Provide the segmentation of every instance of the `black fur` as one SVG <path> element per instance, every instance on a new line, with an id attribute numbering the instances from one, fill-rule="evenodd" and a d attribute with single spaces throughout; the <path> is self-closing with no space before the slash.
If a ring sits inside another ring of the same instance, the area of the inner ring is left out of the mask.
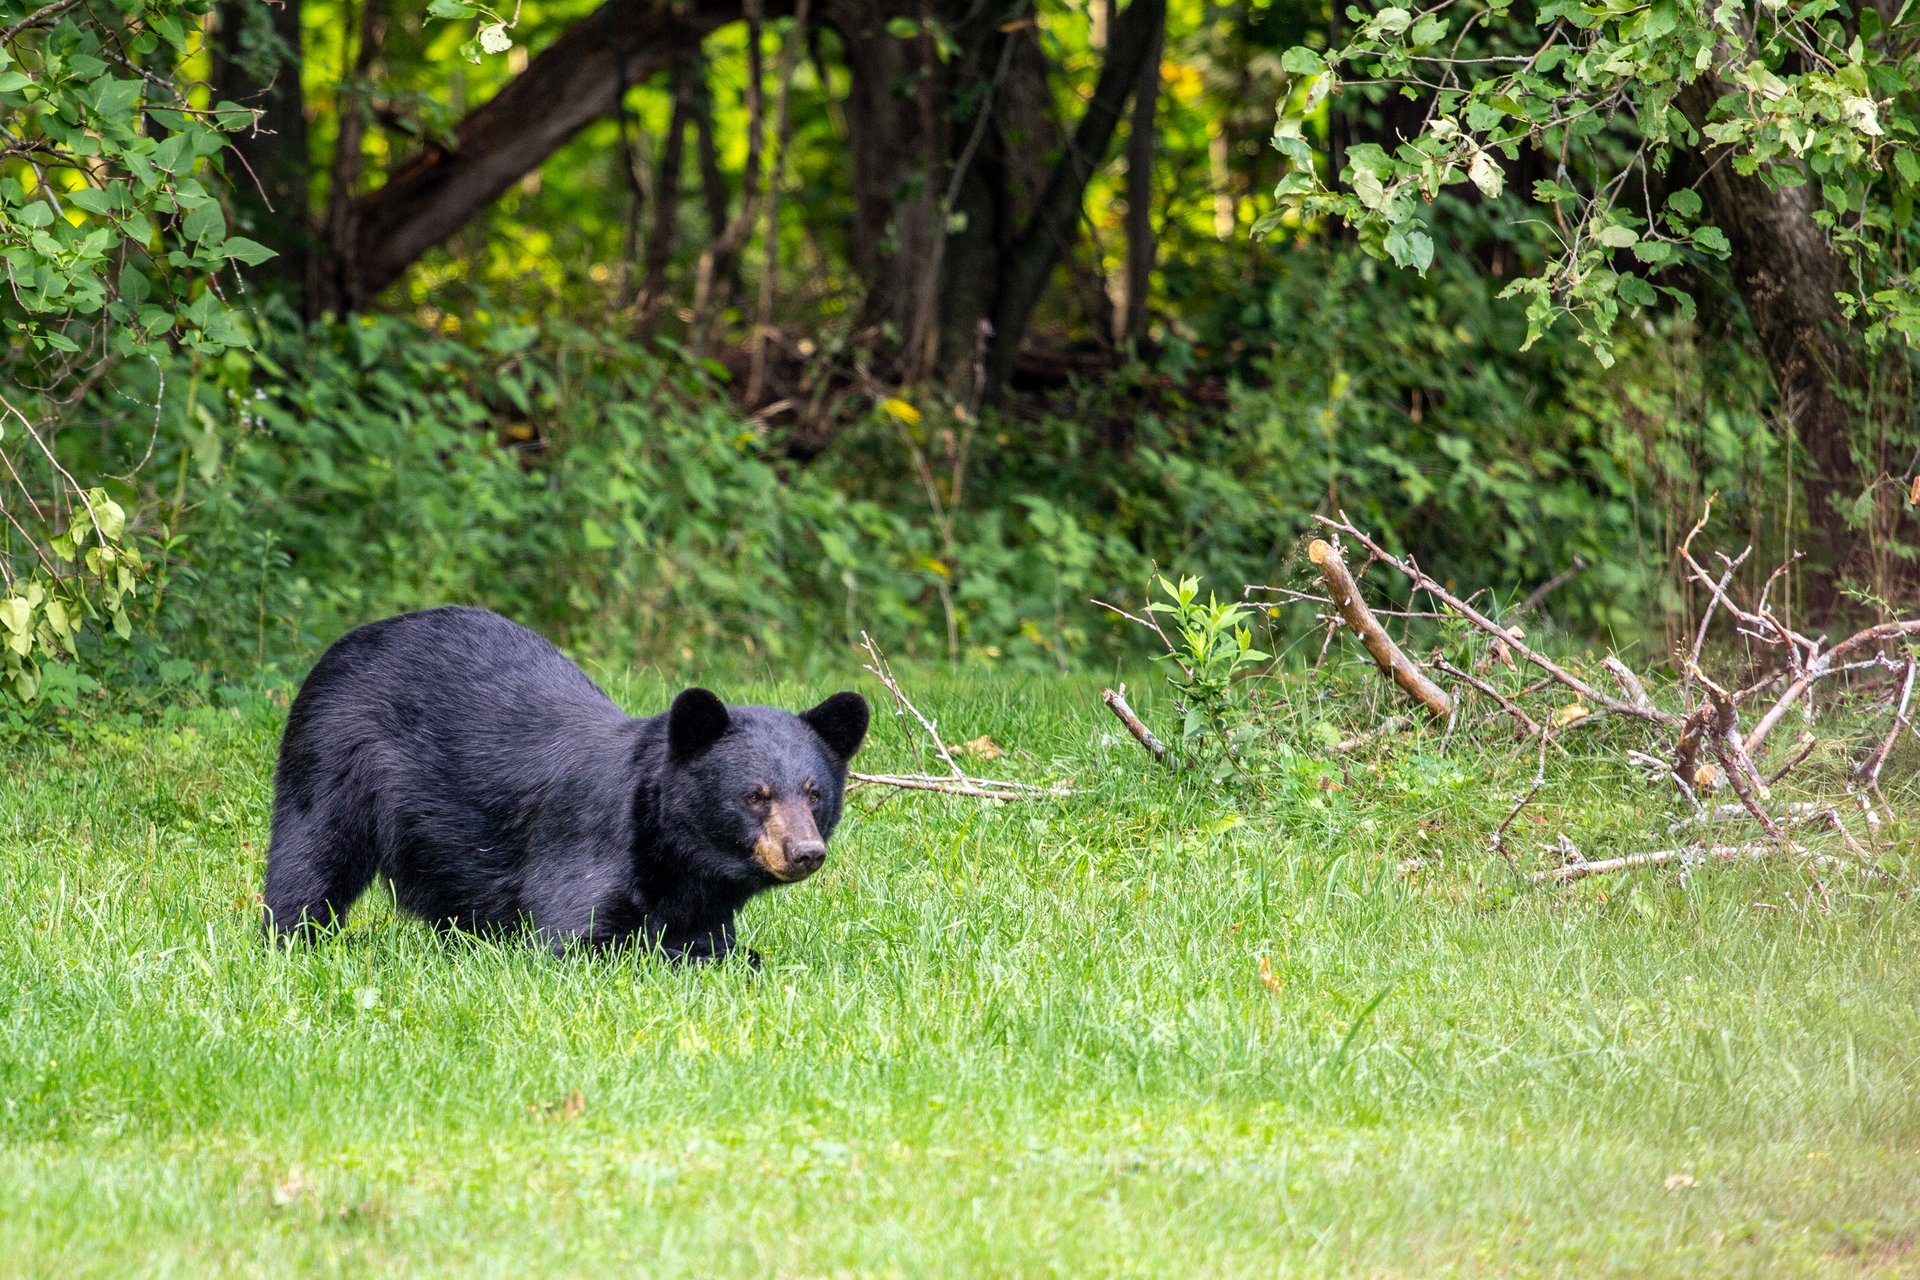
<path id="1" fill-rule="evenodd" d="M 801 715 L 762 706 L 728 707 L 704 688 L 683 691 L 664 716 L 628 718 L 588 677 L 541 636 L 490 612 L 454 607 L 404 615 L 360 627 L 335 643 L 312 670 L 291 708 L 280 754 L 264 891 L 269 936 L 301 936 L 340 922 L 377 873 L 390 878 L 400 905 L 436 924 L 488 932 L 527 923 L 556 948 L 574 940 L 598 947 L 636 939 L 680 959 L 720 959 L 734 946 L 733 916 L 752 895 L 817 868 L 840 815 L 846 768 L 867 731 L 868 705 L 857 693 L 839 693 Z"/>

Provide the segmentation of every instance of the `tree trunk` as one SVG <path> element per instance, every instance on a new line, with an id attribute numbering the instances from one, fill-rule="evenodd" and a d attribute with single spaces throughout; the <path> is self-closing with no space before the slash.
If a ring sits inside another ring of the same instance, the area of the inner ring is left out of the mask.
<path id="1" fill-rule="evenodd" d="M 1856 349 L 1848 343 L 1834 295 L 1845 277 L 1838 257 L 1813 219 L 1812 186 L 1771 188 L 1757 176 L 1742 175 L 1718 150 L 1676 155 L 1675 174 L 1697 187 L 1709 219 L 1728 236 L 1733 280 L 1775 379 L 1783 410 L 1809 463 L 1806 485 L 1809 524 L 1828 540 L 1830 575 L 1817 603 L 1835 604 L 1833 577 L 1845 570 L 1853 551 L 1847 523 L 1838 507 L 1858 496 L 1864 485 L 1849 444 L 1855 416 L 1845 394 L 1860 385 L 1861 369 Z M 1682 91 L 1677 103 L 1698 128 L 1724 87 L 1705 78 Z"/>
<path id="2" fill-rule="evenodd" d="M 496 97 L 467 115 L 456 127 L 451 148 L 429 147 L 399 169 L 383 187 L 358 199 L 329 250 L 344 265 L 332 304 L 347 310 L 362 306 L 428 250 L 443 241 L 588 124 L 614 110 L 620 83 L 636 84 L 674 63 L 696 55 L 705 35 L 742 15 L 738 0 L 703 0 L 683 11 L 667 0 L 609 0 L 539 53 Z"/>
<path id="3" fill-rule="evenodd" d="M 321 231 L 329 251 L 317 274 L 313 300 L 316 313 L 349 309 L 344 303 L 351 298 L 352 278 L 360 263 L 360 247 L 353 234 L 356 196 L 364 168 L 363 142 L 368 113 L 367 80 L 377 54 L 384 26 L 381 7 L 385 0 L 360 0 L 354 61 L 336 88 L 338 130 L 329 176 L 326 204 Z"/>
<path id="4" fill-rule="evenodd" d="M 1156 115 L 1161 89 L 1161 53 L 1164 43 L 1164 13 L 1135 85 L 1127 150 L 1125 193 L 1126 207 L 1124 226 L 1127 252 L 1115 338 L 1123 342 L 1136 341 L 1145 335 L 1150 282 L 1158 251 L 1152 219 L 1153 171 L 1157 150 Z"/>
<path id="5" fill-rule="evenodd" d="M 235 229 L 272 250 L 277 256 L 249 272 L 250 278 L 287 292 L 301 308 L 306 305 L 311 237 L 308 137 L 301 86 L 301 0 L 223 0 L 218 9 L 212 80 L 215 98 L 232 101 L 261 112 L 252 128 L 230 137 L 229 150 L 238 162 L 229 166 Z"/>
<path id="6" fill-rule="evenodd" d="M 985 361 L 983 394 L 990 400 L 1004 387 L 1035 307 L 1059 260 L 1076 237 L 1087 181 L 1106 152 L 1124 107 L 1164 21 L 1166 0 L 1132 0 L 1113 22 L 1108 51 L 1091 98 L 1066 151 L 1050 177 L 1033 214 L 1006 255 L 991 319 L 992 330 Z"/>
<path id="7" fill-rule="evenodd" d="M 675 65 L 672 74 L 673 107 L 654 181 L 654 199 L 644 252 L 643 276 L 638 296 L 639 328 L 649 332 L 666 298 L 666 280 L 678 229 L 686 133 L 691 124 L 694 102 L 693 68 L 684 63 Z"/>
<path id="8" fill-rule="evenodd" d="M 860 320 L 862 329 L 891 332 L 898 354 L 895 376 L 907 382 L 925 375 L 933 362 L 937 339 L 938 265 L 943 230 L 940 211 L 948 174 L 951 122 L 943 107 L 950 105 L 953 70 L 940 59 L 932 37 L 923 34 L 906 40 L 887 31 L 890 18 L 922 15 L 916 0 L 828 0 L 822 17 L 839 37 L 850 76 L 846 115 L 854 206 L 851 246 L 855 274 L 869 282 Z"/>

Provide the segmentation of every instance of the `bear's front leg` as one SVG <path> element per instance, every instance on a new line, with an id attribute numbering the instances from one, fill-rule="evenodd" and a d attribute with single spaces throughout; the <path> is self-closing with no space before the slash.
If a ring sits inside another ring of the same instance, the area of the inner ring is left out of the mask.
<path id="1" fill-rule="evenodd" d="M 705 964 L 722 962 L 735 952 L 736 941 L 733 927 L 729 921 L 712 930 L 695 933 L 670 935 L 663 940 L 663 950 L 669 959 L 676 963 Z M 749 949 L 741 948 L 742 953 L 753 967 L 759 967 L 759 957 Z"/>

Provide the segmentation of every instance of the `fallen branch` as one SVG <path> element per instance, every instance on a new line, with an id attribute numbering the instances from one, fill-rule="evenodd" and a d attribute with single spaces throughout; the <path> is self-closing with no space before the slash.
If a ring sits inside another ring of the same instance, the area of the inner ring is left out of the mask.
<path id="1" fill-rule="evenodd" d="M 1152 732 L 1131 708 L 1125 697 L 1125 687 L 1123 683 L 1118 690 L 1108 689 L 1103 691 L 1103 701 L 1133 737 L 1158 761 L 1164 763 L 1167 759 L 1169 749 Z"/>
<path id="2" fill-rule="evenodd" d="M 1440 658 L 1434 663 L 1438 669 L 1467 684 L 1496 701 L 1504 711 L 1515 719 L 1529 736 L 1544 736 L 1546 730 L 1515 703 L 1489 684 Z"/>
<path id="3" fill-rule="evenodd" d="M 1568 883 L 1594 875 L 1635 868 L 1662 865 L 1687 859 L 1706 861 L 1731 861 L 1743 858 L 1764 856 L 1778 851 L 1775 846 L 1752 843 L 1732 846 L 1715 846 L 1704 848 L 1693 846 L 1631 854 L 1613 858 L 1581 861 L 1532 873 L 1530 879 L 1534 884 Z"/>
<path id="4" fill-rule="evenodd" d="M 1490 636 L 1500 640 L 1523 658 L 1589 702 L 1618 714 L 1674 727 L 1680 724 L 1682 718 L 1653 706 L 1641 707 L 1605 694 L 1530 647 L 1509 628 L 1500 625 L 1451 592 L 1412 563 L 1391 554 L 1347 520 L 1343 514 L 1339 520 L 1316 514 L 1313 518 L 1323 525 L 1351 538 L 1377 558 L 1407 577 L 1417 590 L 1424 592 Z"/>
<path id="5" fill-rule="evenodd" d="M 1642 683 L 1634 672 L 1615 656 L 1611 654 L 1602 659 L 1602 666 L 1615 678 L 1634 706 L 1643 710 L 1652 710 L 1653 705 Z"/>
<path id="6" fill-rule="evenodd" d="M 1335 607 L 1383 672 L 1389 675 L 1400 688 L 1421 703 L 1436 720 L 1447 721 L 1453 713 L 1453 704 L 1447 694 L 1402 653 L 1369 610 L 1337 549 L 1328 541 L 1317 539 L 1309 547 L 1308 555 L 1326 581 Z"/>
<path id="7" fill-rule="evenodd" d="M 847 777 L 856 784 L 887 787 L 899 790 L 919 790 L 966 797 L 1010 801 L 1043 798 L 1065 798 L 1073 793 L 1063 785 L 1044 786 L 997 780 L 940 778 L 927 775 L 872 774 L 850 771 Z"/>
<path id="8" fill-rule="evenodd" d="M 1787 711 L 1820 679 L 1839 673 L 1842 667 L 1835 665 L 1849 654 L 1866 647 L 1909 637 L 1920 637 L 1920 618 L 1881 624 L 1862 631 L 1842 641 L 1807 663 L 1804 671 L 1789 686 L 1775 705 L 1762 716 L 1745 740 L 1745 751 L 1753 756 Z"/>
<path id="9" fill-rule="evenodd" d="M 1901 732 L 1908 725 L 1908 710 L 1914 689 L 1916 673 L 1916 659 L 1910 655 L 1906 660 L 1904 676 L 1894 711 L 1893 722 L 1883 740 L 1860 766 L 1857 776 L 1864 786 L 1875 795 L 1879 795 L 1879 776 Z"/>

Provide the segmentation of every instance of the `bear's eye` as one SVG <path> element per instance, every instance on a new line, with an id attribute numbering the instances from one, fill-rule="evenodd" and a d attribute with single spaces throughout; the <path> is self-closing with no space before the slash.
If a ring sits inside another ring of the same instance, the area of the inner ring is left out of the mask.
<path id="1" fill-rule="evenodd" d="M 762 807 L 769 803 L 771 798 L 771 791 L 767 786 L 763 785 L 755 788 L 749 792 L 746 798 L 749 805 L 756 807 Z"/>
<path id="2" fill-rule="evenodd" d="M 821 802 L 821 794 L 815 782 L 809 780 L 804 785 L 803 789 L 810 806 L 817 807 Z"/>

